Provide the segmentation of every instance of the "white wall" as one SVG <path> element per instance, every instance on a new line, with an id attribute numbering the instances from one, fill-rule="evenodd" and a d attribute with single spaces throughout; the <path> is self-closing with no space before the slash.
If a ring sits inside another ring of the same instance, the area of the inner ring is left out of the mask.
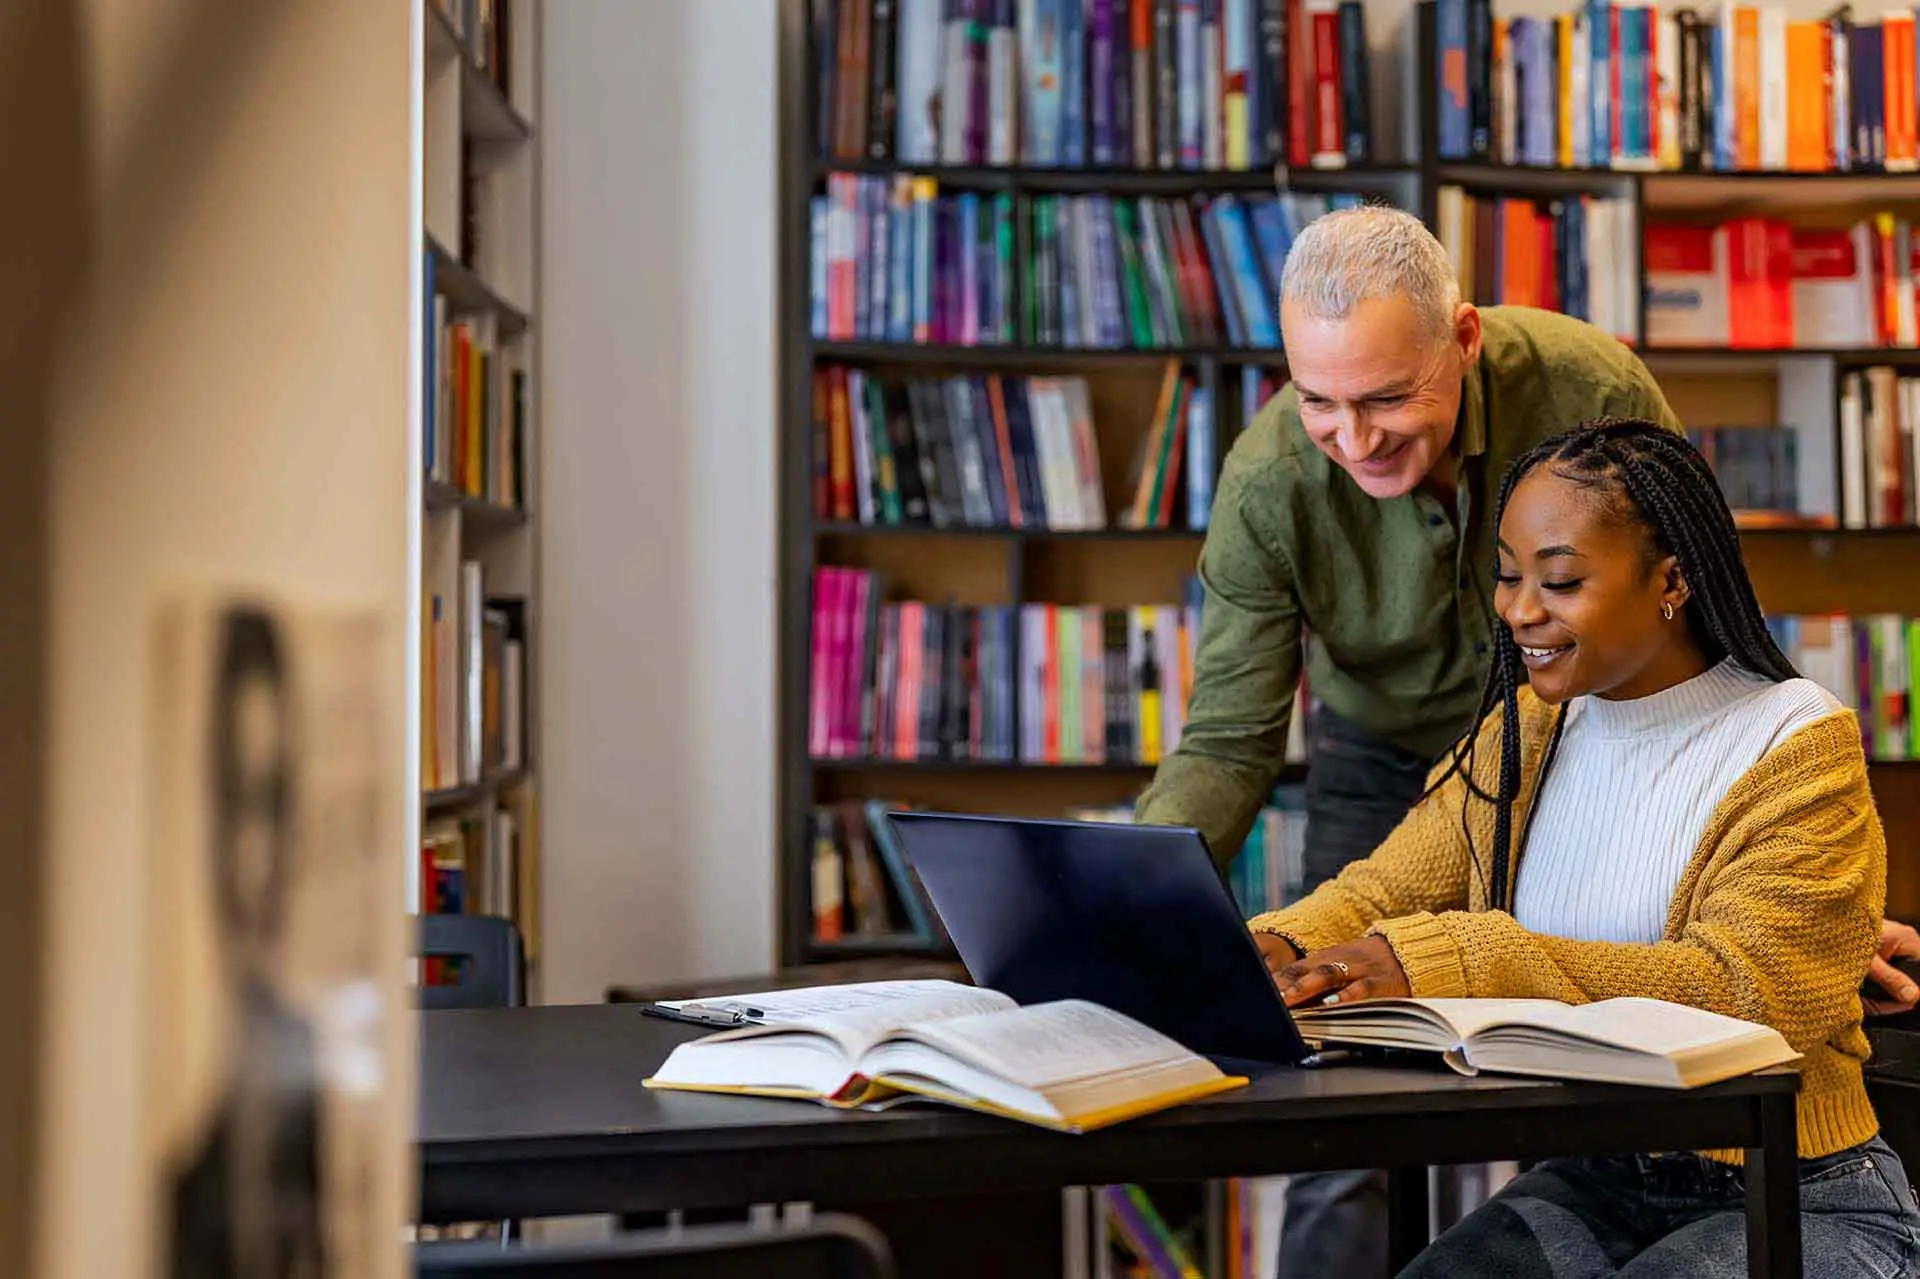
<path id="1" fill-rule="evenodd" d="M 761 972 L 774 960 L 775 379 L 776 7 L 772 0 L 566 0 L 546 6 L 542 34 L 542 255 L 537 323 L 542 339 L 540 758 L 545 858 L 542 997 L 551 1003 L 600 999 L 607 984 Z"/>
<path id="2" fill-rule="evenodd" d="M 44 693 L 44 1018 L 4 1032 L 39 1042 L 43 1099 L 37 1213 L 41 1279 L 143 1275 L 141 1251 L 158 1206 L 142 1193 L 141 1003 L 151 769 L 152 625 L 163 591 L 181 578 L 260 587 L 375 610 L 391 646 L 380 672 L 378 766 L 403 779 L 409 590 L 408 326 L 417 313 L 410 239 L 410 62 L 418 5 L 246 0 L 35 0 L 32 7 L 81 39 L 47 39 L 39 56 L 70 55 L 46 91 L 84 123 L 73 217 L 85 225 L 88 276 L 33 319 L 66 325 L 40 428 L 47 447 L 49 599 L 6 625 L 44 628 L 50 673 Z M 386 1154 L 375 1177 L 397 1241 L 413 1091 L 400 982 L 403 936 L 399 899 L 414 801 L 393 784 L 371 837 L 390 867 L 394 906 L 383 927 L 383 958 L 393 975 Z M 374 1273 L 398 1274 L 399 1248 Z"/>

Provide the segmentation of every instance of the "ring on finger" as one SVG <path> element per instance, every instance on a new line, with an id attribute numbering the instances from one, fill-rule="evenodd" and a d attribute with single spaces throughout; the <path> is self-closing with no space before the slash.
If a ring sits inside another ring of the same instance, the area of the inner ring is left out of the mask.
<path id="1" fill-rule="evenodd" d="M 1345 961 L 1337 960 L 1328 961 L 1328 966 L 1336 970 L 1343 979 L 1350 978 L 1350 967 Z"/>

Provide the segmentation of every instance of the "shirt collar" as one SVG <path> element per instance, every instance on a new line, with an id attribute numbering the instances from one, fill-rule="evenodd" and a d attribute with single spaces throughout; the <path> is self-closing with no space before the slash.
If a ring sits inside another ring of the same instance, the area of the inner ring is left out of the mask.
<path id="1" fill-rule="evenodd" d="M 1457 436 L 1461 457 L 1484 455 L 1487 447 L 1487 429 L 1485 395 L 1480 361 L 1476 359 L 1469 367 L 1464 378 L 1459 421 L 1457 425 Z"/>

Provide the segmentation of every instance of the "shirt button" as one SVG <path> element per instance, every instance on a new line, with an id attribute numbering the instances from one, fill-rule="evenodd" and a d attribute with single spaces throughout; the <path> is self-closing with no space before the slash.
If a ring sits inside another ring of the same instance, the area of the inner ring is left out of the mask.
<path id="1" fill-rule="evenodd" d="M 1434 513 L 1430 513 L 1427 518 L 1428 526 L 1439 527 L 1443 522 L 1443 518 L 1440 514 Z"/>
<path id="2" fill-rule="evenodd" d="M 1485 641 L 1480 641 L 1475 643 L 1474 647 L 1476 655 L 1485 655 L 1488 650 L 1488 645 Z"/>
<path id="3" fill-rule="evenodd" d="M 1460 589 L 1465 590 L 1470 587 L 1470 579 L 1468 575 L 1462 574 L 1459 580 L 1459 585 Z"/>

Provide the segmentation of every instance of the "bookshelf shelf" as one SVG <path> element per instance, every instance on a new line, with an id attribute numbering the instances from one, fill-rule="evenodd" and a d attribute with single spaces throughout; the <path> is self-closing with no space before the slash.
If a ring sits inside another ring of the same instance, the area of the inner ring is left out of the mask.
<path id="1" fill-rule="evenodd" d="M 459 510 L 470 527 L 478 529 L 496 529 L 524 525 L 529 517 L 525 510 L 490 501 L 468 494 L 453 486 L 439 481 L 429 480 L 424 487 L 424 502 L 428 510 Z"/>
<path id="2" fill-rule="evenodd" d="M 833 523 L 815 526 L 815 536 L 821 538 L 852 537 L 967 538 L 1036 542 L 1069 541 L 1195 541 L 1204 538 L 1204 531 L 1181 528 L 1159 528 L 1141 529 L 1109 528 L 1085 530 L 1008 528 L 1004 527 L 934 527 L 930 525 L 866 525 L 854 523 Z"/>
<path id="3" fill-rule="evenodd" d="M 462 125 L 467 136 L 482 141 L 525 141 L 533 136 L 532 126 L 473 59 L 447 16 L 429 0 L 426 4 L 426 42 L 429 59 L 456 58 L 461 64 Z"/>
<path id="4" fill-rule="evenodd" d="M 465 312 L 485 312 L 496 316 L 503 333 L 512 334 L 526 330 L 531 320 L 525 311 L 502 296 L 429 233 L 427 239 L 428 250 L 434 259 L 436 289 L 447 297 L 453 308 Z"/>
<path id="5" fill-rule="evenodd" d="M 815 341 L 809 344 L 816 359 L 854 363 L 959 367 L 1006 368 L 1043 366 L 1062 369 L 1107 369 L 1160 364 L 1169 359 L 1275 366 L 1284 365 L 1284 352 L 1276 348 L 1198 346 L 1145 348 L 1096 348 L 986 344 L 968 346 L 847 341 Z"/>
<path id="6" fill-rule="evenodd" d="M 1355 165 L 1339 169 L 1171 170 L 913 165 L 891 161 L 816 159 L 813 165 L 814 180 L 821 181 L 834 172 L 887 176 L 899 174 L 933 178 L 946 188 L 1059 194 L 1168 195 L 1277 191 L 1328 192 L 1415 179 L 1418 166 L 1394 163 Z"/>
<path id="7" fill-rule="evenodd" d="M 1149 779 L 1157 766 L 1133 761 L 1086 763 L 1042 763 L 1026 761 L 1005 761 L 925 759 L 909 760 L 825 757 L 808 761 L 815 771 L 831 773 L 958 773 L 1019 774 L 1035 776 L 1120 776 L 1135 774 Z M 1301 781 L 1307 773 L 1303 765 L 1289 765 L 1279 779 L 1283 782 Z"/>
<path id="8" fill-rule="evenodd" d="M 422 796 L 423 810 L 432 813 L 441 813 L 471 806 L 492 799 L 500 792 L 525 782 L 528 776 L 525 769 L 513 769 L 494 774 L 475 783 L 425 792 Z"/>

